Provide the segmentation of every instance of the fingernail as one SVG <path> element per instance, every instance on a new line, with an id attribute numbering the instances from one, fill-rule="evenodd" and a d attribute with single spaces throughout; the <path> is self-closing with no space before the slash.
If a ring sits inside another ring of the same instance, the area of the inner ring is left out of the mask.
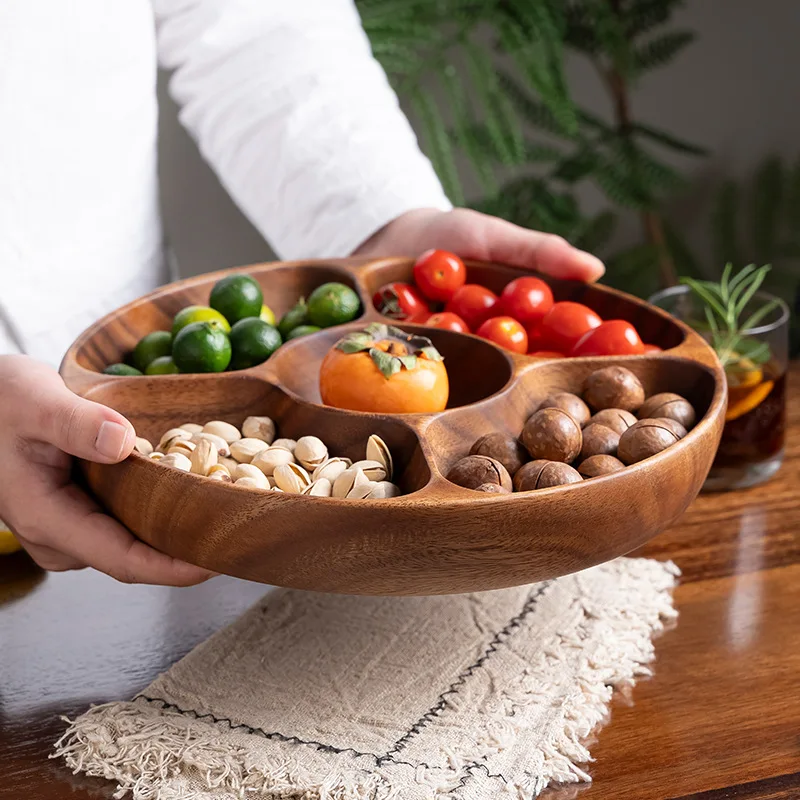
<path id="1" fill-rule="evenodd" d="M 95 448 L 98 453 L 106 458 L 116 461 L 121 458 L 126 442 L 128 435 L 128 428 L 118 423 L 106 420 L 101 424 L 95 443 Z"/>
<path id="2" fill-rule="evenodd" d="M 598 277 L 603 276 L 605 269 L 603 262 L 595 256 L 585 251 L 580 251 L 580 259 L 585 267 L 593 272 Z"/>

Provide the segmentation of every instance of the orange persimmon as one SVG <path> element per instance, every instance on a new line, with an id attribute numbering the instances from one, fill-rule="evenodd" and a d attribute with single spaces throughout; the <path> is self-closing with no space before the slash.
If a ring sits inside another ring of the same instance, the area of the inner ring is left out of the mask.
<path id="1" fill-rule="evenodd" d="M 326 354 L 320 369 L 320 391 L 322 400 L 326 405 L 352 410 L 376 413 L 431 413 L 445 410 L 449 395 L 449 381 L 442 357 L 427 338 L 407 333 L 399 329 L 381 324 L 372 324 L 365 329 L 346 335 Z"/>

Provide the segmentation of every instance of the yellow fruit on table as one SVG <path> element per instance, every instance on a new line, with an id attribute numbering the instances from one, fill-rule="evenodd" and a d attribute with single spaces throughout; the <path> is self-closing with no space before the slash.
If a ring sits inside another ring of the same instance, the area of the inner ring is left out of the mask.
<path id="1" fill-rule="evenodd" d="M 18 541 L 13 534 L 1 520 L 0 523 L 0 555 L 5 555 L 17 552 L 22 549 L 22 548 Z"/>

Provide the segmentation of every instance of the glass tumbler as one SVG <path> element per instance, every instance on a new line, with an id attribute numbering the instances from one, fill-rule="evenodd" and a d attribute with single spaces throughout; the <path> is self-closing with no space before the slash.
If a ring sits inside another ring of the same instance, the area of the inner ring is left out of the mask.
<path id="1" fill-rule="evenodd" d="M 728 387 L 728 404 L 721 442 L 703 491 L 715 491 L 745 488 L 765 482 L 777 472 L 783 460 L 786 419 L 786 378 L 789 343 L 789 309 L 784 301 L 760 290 L 740 317 L 746 319 L 749 314 L 770 301 L 776 301 L 777 305 L 756 328 L 741 332 L 751 342 L 766 343 L 769 352 L 765 362 L 757 364 L 744 357 L 727 365 L 725 369 Z M 686 285 L 661 290 L 648 301 L 681 320 L 709 340 L 702 304 Z"/>

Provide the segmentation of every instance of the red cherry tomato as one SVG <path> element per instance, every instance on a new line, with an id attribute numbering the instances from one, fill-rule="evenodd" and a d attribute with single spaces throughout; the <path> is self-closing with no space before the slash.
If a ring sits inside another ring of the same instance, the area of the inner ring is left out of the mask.
<path id="1" fill-rule="evenodd" d="M 565 358 L 566 356 L 562 353 L 555 351 L 545 351 L 537 351 L 529 352 L 528 355 L 532 357 L 539 358 Z"/>
<path id="2" fill-rule="evenodd" d="M 453 313 L 445 311 L 432 314 L 424 323 L 426 326 L 463 333 L 470 333 L 469 329 L 466 323 L 457 315 Z"/>
<path id="3" fill-rule="evenodd" d="M 650 354 L 663 352 L 662 348 L 656 345 L 652 344 L 643 344 L 643 354 Z"/>
<path id="4" fill-rule="evenodd" d="M 644 346 L 634 326 L 625 320 L 608 320 L 584 334 L 571 350 L 571 355 L 576 356 L 636 355 L 643 354 Z"/>
<path id="5" fill-rule="evenodd" d="M 486 288 L 475 284 L 466 284 L 457 290 L 447 304 L 445 310 L 459 316 L 469 327 L 471 331 L 475 331 L 485 320 L 491 317 L 499 297 Z"/>
<path id="6" fill-rule="evenodd" d="M 524 354 L 528 349 L 528 339 L 526 331 L 520 323 L 511 317 L 501 316 L 488 319 L 478 328 L 477 335 L 487 339 L 511 351 Z"/>
<path id="7" fill-rule="evenodd" d="M 417 260 L 413 269 L 414 281 L 424 295 L 431 300 L 440 301 L 448 301 L 458 289 L 466 283 L 466 269 L 461 259 L 452 253 L 442 250 L 429 250 L 421 255 Z"/>
<path id="8" fill-rule="evenodd" d="M 416 288 L 409 283 L 395 282 L 380 287 L 373 296 L 373 305 L 383 315 L 393 320 L 415 322 L 421 322 L 429 315 L 430 311 L 427 303 Z"/>
<path id="9" fill-rule="evenodd" d="M 555 303 L 542 321 L 540 328 L 544 349 L 569 353 L 580 338 L 590 330 L 599 326 L 602 322 L 601 318 L 593 311 L 583 304 L 567 301 Z"/>
<path id="10" fill-rule="evenodd" d="M 500 310 L 526 326 L 540 322 L 545 315 L 552 307 L 554 303 L 551 288 L 543 281 L 534 277 L 521 277 L 510 282 L 503 290 L 500 297 Z"/>

